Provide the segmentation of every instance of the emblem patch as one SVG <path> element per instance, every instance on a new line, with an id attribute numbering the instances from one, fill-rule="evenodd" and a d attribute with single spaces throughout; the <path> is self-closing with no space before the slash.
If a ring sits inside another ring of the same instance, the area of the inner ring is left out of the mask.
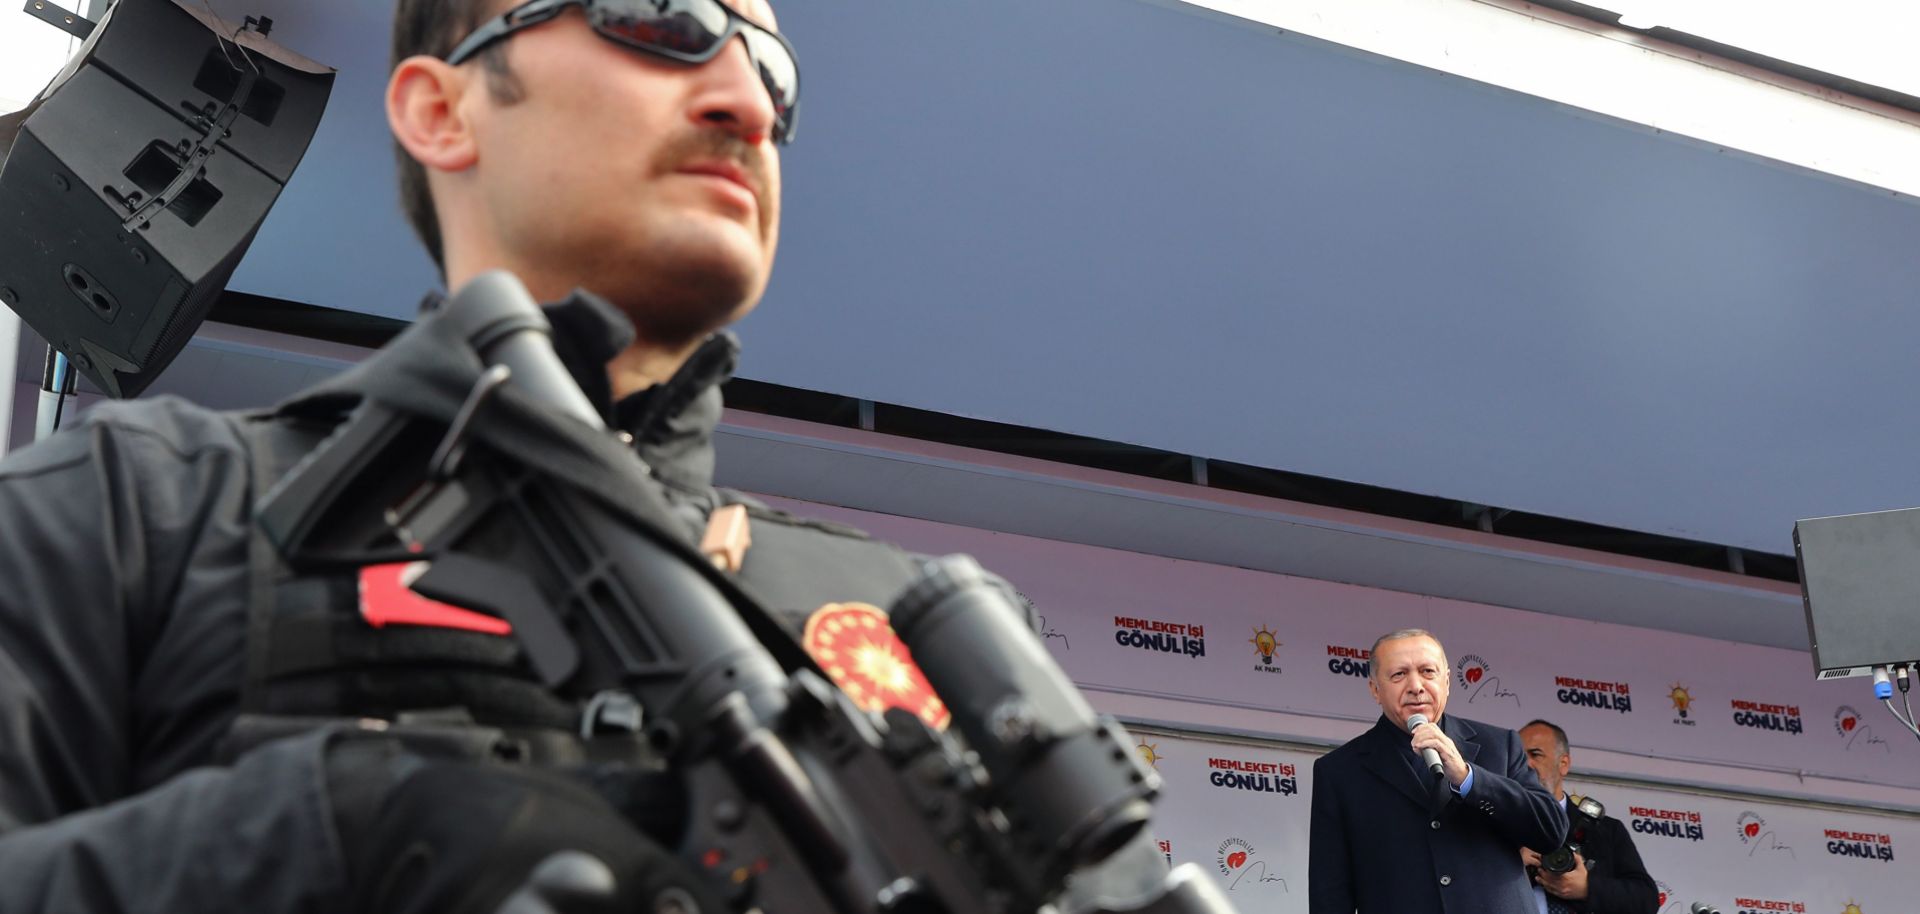
<path id="1" fill-rule="evenodd" d="M 835 683 L 861 708 L 875 713 L 894 706 L 915 714 L 935 729 L 945 729 L 952 716 L 910 656 L 907 646 L 891 628 L 883 611 L 864 603 L 831 603 L 811 614 L 804 629 L 803 646 Z"/>

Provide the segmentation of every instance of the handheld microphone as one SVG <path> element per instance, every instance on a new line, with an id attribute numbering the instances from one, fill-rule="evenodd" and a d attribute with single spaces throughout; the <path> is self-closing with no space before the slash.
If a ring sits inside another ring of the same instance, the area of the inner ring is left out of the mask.
<path id="1" fill-rule="evenodd" d="M 1429 770 L 1436 775 L 1443 774 L 1444 766 L 1436 749 L 1429 747 L 1421 750 L 1422 757 Z M 1408 718 L 1406 724 L 1410 732 L 1422 725 L 1430 723 L 1425 715 L 1416 713 Z"/>
<path id="2" fill-rule="evenodd" d="M 1720 914 L 1719 909 L 1708 904 L 1700 902 L 1695 902 L 1690 905 L 1690 914 Z"/>

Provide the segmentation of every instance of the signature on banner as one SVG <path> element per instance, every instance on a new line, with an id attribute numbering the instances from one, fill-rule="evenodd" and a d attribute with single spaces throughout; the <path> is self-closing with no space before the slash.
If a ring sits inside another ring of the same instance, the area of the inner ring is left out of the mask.
<path id="1" fill-rule="evenodd" d="M 1064 649 L 1071 651 L 1071 646 L 1066 634 L 1055 629 L 1049 624 L 1047 616 L 1038 612 L 1035 602 L 1025 592 L 1015 591 L 1021 601 L 1025 610 L 1039 622 L 1039 635 L 1044 642 L 1050 640 L 1060 640 Z"/>
<path id="2" fill-rule="evenodd" d="M 1238 891 L 1244 886 L 1248 887 L 1277 884 L 1282 892 L 1290 894 L 1290 888 L 1283 877 L 1270 873 L 1269 866 L 1265 861 L 1257 859 L 1255 850 L 1249 842 L 1237 837 L 1230 837 L 1221 842 L 1217 850 L 1217 866 L 1224 879 L 1228 891 Z"/>
<path id="3" fill-rule="evenodd" d="M 1736 821 L 1738 835 L 1743 845 L 1749 846 L 1749 857 L 1754 857 L 1758 850 L 1765 849 L 1774 852 L 1784 851 L 1797 861 L 1797 854 L 1792 847 L 1781 843 L 1776 832 L 1767 828 L 1765 819 L 1750 810 L 1742 813 Z"/>
<path id="4" fill-rule="evenodd" d="M 1890 746 L 1885 739 L 1877 736 L 1870 725 L 1863 725 L 1858 731 L 1847 743 L 1846 748 L 1850 751 L 1856 744 L 1868 747 L 1877 746 L 1885 752 L 1891 752 Z"/>
<path id="5" fill-rule="evenodd" d="M 1787 852 L 1790 856 L 1797 860 L 1797 855 L 1792 847 L 1780 843 L 1775 832 L 1769 831 L 1760 835 L 1754 842 L 1749 851 L 1749 856 L 1753 857 L 1758 850 L 1765 849 L 1776 852 L 1781 851 Z"/>
<path id="6" fill-rule="evenodd" d="M 1864 723 L 1859 712 L 1850 706 L 1843 705 L 1838 708 L 1834 716 L 1834 724 L 1836 732 L 1844 741 L 1844 750 L 1851 751 L 1858 745 L 1864 747 L 1878 746 L 1884 752 L 1891 752 L 1890 746 L 1885 739 L 1875 735 L 1872 726 Z"/>
<path id="7" fill-rule="evenodd" d="M 1491 700 L 1511 699 L 1516 709 L 1522 705 L 1517 693 L 1502 688 L 1499 677 L 1492 674 L 1490 665 L 1478 655 L 1469 654 L 1463 656 L 1459 662 L 1456 674 L 1462 688 L 1466 690 L 1468 703 L 1473 704 L 1484 698 Z"/>
<path id="8" fill-rule="evenodd" d="M 1066 634 L 1051 627 L 1045 615 L 1039 615 L 1040 635 L 1043 641 L 1050 640 L 1061 640 L 1064 649 L 1071 651 L 1071 646 Z"/>

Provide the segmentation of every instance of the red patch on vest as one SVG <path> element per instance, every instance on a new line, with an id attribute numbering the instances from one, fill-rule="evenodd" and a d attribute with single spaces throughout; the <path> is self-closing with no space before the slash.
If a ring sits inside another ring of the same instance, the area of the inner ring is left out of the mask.
<path id="1" fill-rule="evenodd" d="M 450 628 L 503 636 L 511 633 L 512 627 L 506 620 L 429 599 L 412 590 L 408 585 L 427 569 L 426 562 L 402 562 L 367 566 L 360 570 L 359 589 L 360 614 L 367 622 L 376 628 L 396 624 Z"/>
<path id="2" fill-rule="evenodd" d="M 945 729 L 952 715 L 935 692 L 880 609 L 865 603 L 830 603 L 810 615 L 803 634 L 803 646 L 835 682 L 860 708 L 874 713 L 896 706 L 916 715 L 935 729 Z"/>

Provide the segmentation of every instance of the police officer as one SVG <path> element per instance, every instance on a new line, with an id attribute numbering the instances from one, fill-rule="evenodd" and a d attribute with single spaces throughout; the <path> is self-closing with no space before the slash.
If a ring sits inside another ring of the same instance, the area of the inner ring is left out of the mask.
<path id="1" fill-rule="evenodd" d="M 645 791 L 620 810 L 576 780 L 422 749 L 449 724 L 497 728 L 562 757 L 581 711 L 535 683 L 514 639 L 460 624 L 369 625 L 364 569 L 288 565 L 253 527 L 252 508 L 277 479 L 342 421 L 359 393 L 352 385 L 393 365 L 392 347 L 323 391 L 258 414 L 216 414 L 173 399 L 101 404 L 86 423 L 0 463 L 0 911 L 492 911 L 557 850 L 581 849 L 611 867 L 618 885 L 604 909 L 640 910 L 689 879 L 646 833 Z M 736 348 L 723 329 L 760 300 L 779 238 L 780 147 L 792 136 L 798 75 L 767 0 L 692 0 L 669 7 L 637 0 L 398 0 L 386 110 L 399 147 L 405 209 L 453 289 L 489 269 L 510 269 L 551 309 L 556 348 L 611 425 L 629 433 L 690 541 L 717 532 L 713 557 L 796 631 L 823 604 L 884 606 L 916 570 L 913 557 L 840 528 L 797 520 L 712 487 L 712 435 Z M 608 304 L 633 324 L 630 343 L 605 313 Z"/>
<path id="2" fill-rule="evenodd" d="M 1569 872 L 1556 874 L 1539 868 L 1540 854 L 1523 848 L 1520 853 L 1535 881 L 1535 890 L 1542 914 L 1654 914 L 1658 907 L 1658 888 L 1641 859 L 1626 827 L 1617 818 L 1606 816 L 1579 838 L 1582 848 L 1574 856 L 1574 866 Z M 1566 734 L 1558 725 L 1535 719 L 1519 731 L 1529 761 L 1544 786 L 1564 805 L 1567 801 L 1563 782 L 1570 770 L 1571 756 Z"/>

